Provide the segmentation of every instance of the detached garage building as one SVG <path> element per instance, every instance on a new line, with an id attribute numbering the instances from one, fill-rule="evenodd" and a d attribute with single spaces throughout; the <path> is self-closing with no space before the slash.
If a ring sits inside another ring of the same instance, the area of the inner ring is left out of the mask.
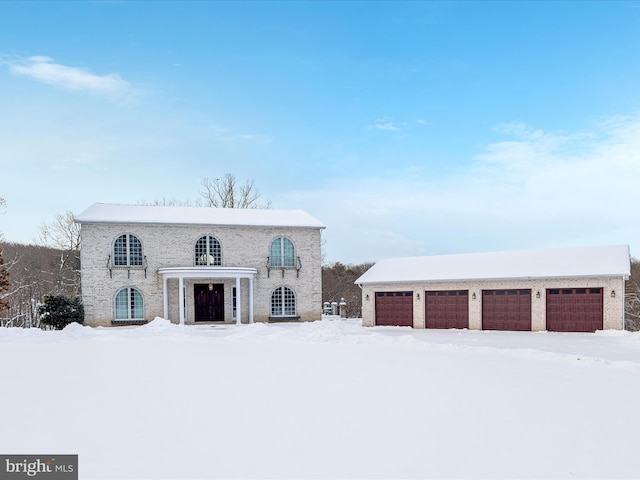
<path id="1" fill-rule="evenodd" d="M 364 326 L 385 325 L 411 326 L 415 328 L 465 328 L 477 330 L 498 330 L 588 332 L 605 329 L 624 329 L 624 299 L 625 283 L 630 273 L 629 246 L 617 246 L 573 248 L 382 259 L 355 281 L 362 288 L 363 300 L 362 316 Z"/>

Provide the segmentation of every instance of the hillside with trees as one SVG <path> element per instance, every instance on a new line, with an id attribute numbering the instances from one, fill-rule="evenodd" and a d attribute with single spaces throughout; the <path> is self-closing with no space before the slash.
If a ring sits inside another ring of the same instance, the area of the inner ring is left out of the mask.
<path id="1" fill-rule="evenodd" d="M 368 263 L 354 265 L 337 262 L 322 267 L 322 297 L 324 302 L 340 302 L 342 298 L 346 303 L 346 318 L 360 318 L 362 306 L 362 298 L 361 289 L 353 282 L 374 264 Z"/>
<path id="2" fill-rule="evenodd" d="M 72 298 L 80 295 L 80 251 L 81 245 L 80 226 L 74 222 L 73 212 L 59 214 L 50 222 L 41 224 L 39 231 L 39 245 L 4 242 L 0 231 L 0 326 L 27 327 L 40 327 L 39 307 L 47 295 L 62 295 Z M 353 282 L 374 264 L 373 263 L 347 264 L 336 262 L 322 266 L 322 302 L 340 302 L 344 298 L 346 318 L 357 318 L 361 317 L 362 301 L 361 289 Z M 206 206 L 233 208 L 270 208 L 270 202 L 258 203 L 260 195 L 252 180 L 242 183 L 231 173 L 219 178 L 206 178 L 202 181 L 200 194 Z M 626 330 L 640 331 L 640 260 L 632 258 L 630 279 L 626 282 L 625 303 Z M 192 205 L 189 201 L 184 202 L 162 199 L 143 203 L 150 205 Z M 4 199 L 0 197 L 0 214 L 5 203 Z M 196 205 L 204 206 L 202 201 L 195 201 Z"/>
<path id="3" fill-rule="evenodd" d="M 8 242 L 0 243 L 0 326 L 31 327 L 40 327 L 38 306 L 43 303 L 45 296 L 49 294 L 62 294 L 72 297 L 80 294 L 79 251 L 49 247 L 41 245 L 30 245 Z M 353 282 L 374 264 L 370 263 L 355 264 L 345 264 L 337 262 L 322 267 L 322 300 L 329 302 L 339 302 L 344 298 L 346 305 L 346 317 L 357 318 L 361 317 L 362 300 L 361 289 Z M 633 258 L 631 265 L 631 275 L 626 285 L 625 306 L 626 329 L 634 331 L 640 330 L 640 260 Z M 8 308 L 1 308 L 4 303 Z"/>
<path id="4" fill-rule="evenodd" d="M 0 293 L 0 299 L 9 306 L 0 315 L 0 326 L 29 327 L 40 327 L 38 309 L 46 294 L 62 294 L 74 297 L 80 293 L 79 268 L 79 259 L 71 252 L 51 247 L 5 242 L 0 245 L 9 282 L 8 288 Z"/>

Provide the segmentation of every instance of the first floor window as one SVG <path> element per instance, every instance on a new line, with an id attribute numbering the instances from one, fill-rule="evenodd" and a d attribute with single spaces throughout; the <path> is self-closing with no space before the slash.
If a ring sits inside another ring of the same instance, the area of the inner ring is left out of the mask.
<path id="1" fill-rule="evenodd" d="M 132 287 L 127 287 L 122 289 L 116 294 L 115 303 L 115 320 L 125 320 L 144 319 L 144 307 L 142 295 L 138 290 Z"/>
<path id="2" fill-rule="evenodd" d="M 271 296 L 271 316 L 275 317 L 280 316 L 295 316 L 296 312 L 296 304 L 294 292 L 290 288 L 282 286 L 274 290 Z"/>

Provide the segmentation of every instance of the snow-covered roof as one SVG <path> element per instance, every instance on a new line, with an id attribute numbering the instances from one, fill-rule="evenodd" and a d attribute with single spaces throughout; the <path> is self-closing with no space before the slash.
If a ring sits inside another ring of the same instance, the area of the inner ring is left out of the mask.
<path id="1" fill-rule="evenodd" d="M 555 278 L 593 276 L 621 276 L 628 277 L 630 273 L 630 254 L 628 245 L 615 246 L 567 248 L 446 255 L 382 259 L 356 280 L 357 284 L 430 281 L 478 280 L 500 279 Z"/>
<path id="2" fill-rule="evenodd" d="M 321 222 L 303 210 L 244 209 L 199 207 L 163 206 L 129 205 L 96 203 L 74 218 L 79 223 L 155 224 L 194 225 L 254 226 L 289 227 L 326 228 Z"/>

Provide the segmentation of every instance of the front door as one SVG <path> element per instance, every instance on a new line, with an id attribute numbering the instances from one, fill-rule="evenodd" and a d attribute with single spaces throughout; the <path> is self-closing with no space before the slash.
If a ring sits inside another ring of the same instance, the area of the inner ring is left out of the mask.
<path id="1" fill-rule="evenodd" d="M 195 314 L 195 321 L 224 321 L 224 284 L 194 284 Z"/>

